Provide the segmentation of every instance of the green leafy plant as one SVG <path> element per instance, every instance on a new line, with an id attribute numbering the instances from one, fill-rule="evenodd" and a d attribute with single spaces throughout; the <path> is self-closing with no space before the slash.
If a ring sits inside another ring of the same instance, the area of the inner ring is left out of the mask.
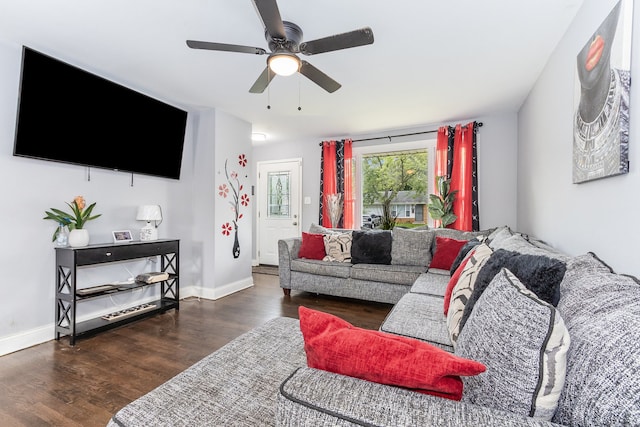
<path id="1" fill-rule="evenodd" d="M 456 221 L 457 217 L 453 212 L 453 204 L 458 190 L 450 191 L 450 179 L 448 179 L 444 176 L 438 176 L 436 182 L 439 194 L 430 194 L 429 197 L 430 201 L 428 207 L 429 215 L 435 220 L 440 221 L 440 227 L 444 228 Z"/>
<path id="2" fill-rule="evenodd" d="M 363 190 L 363 201 L 365 205 L 382 204 L 382 215 L 380 229 L 389 230 L 395 227 L 398 214 L 393 215 L 392 203 L 401 191 L 409 191 L 416 196 L 425 195 L 427 190 L 426 184 L 427 180 L 427 151 L 413 151 L 404 153 L 386 153 L 364 156 L 362 164 Z"/>
<path id="3" fill-rule="evenodd" d="M 97 218 L 101 216 L 101 214 L 90 216 L 96 204 L 95 202 L 88 206 L 87 206 L 83 196 L 76 196 L 72 202 L 67 204 L 71 209 L 72 213 L 68 213 L 58 209 L 50 208 L 50 211 L 45 211 L 46 216 L 42 219 L 56 221 L 59 225 L 67 226 L 69 230 L 82 229 L 86 222 Z M 51 241 L 55 241 L 60 230 L 56 228 Z"/>

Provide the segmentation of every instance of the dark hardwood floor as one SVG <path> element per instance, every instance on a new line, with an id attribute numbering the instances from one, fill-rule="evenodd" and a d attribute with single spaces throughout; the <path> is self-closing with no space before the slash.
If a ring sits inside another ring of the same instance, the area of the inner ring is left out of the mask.
<path id="1" fill-rule="evenodd" d="M 254 287 L 214 301 L 195 298 L 182 299 L 179 312 L 174 310 L 78 341 L 70 348 L 68 338 L 55 340 L 0 357 L 0 426 L 104 426 L 118 409 L 154 388 L 243 333 L 275 317 L 282 316 L 298 318 L 297 311 L 300 305 L 334 314 L 362 328 L 377 329 L 393 305 L 338 298 L 293 291 L 290 297 L 284 297 L 276 275 L 254 274 Z"/>

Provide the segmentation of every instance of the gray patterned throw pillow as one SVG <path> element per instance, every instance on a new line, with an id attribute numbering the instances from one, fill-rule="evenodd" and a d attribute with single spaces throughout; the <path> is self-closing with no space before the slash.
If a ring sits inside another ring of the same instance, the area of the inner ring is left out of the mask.
<path id="1" fill-rule="evenodd" d="M 635 278 L 615 273 L 593 253 L 573 257 L 567 264 L 567 270 L 561 286 L 561 298 L 557 308 L 562 313 L 571 336 L 572 343 L 567 358 L 567 375 L 558 410 L 553 421 L 565 425 L 604 426 L 638 426 L 640 418 L 640 308 L 640 285 Z"/>
<path id="2" fill-rule="evenodd" d="M 487 371 L 475 377 L 464 378 L 463 401 L 507 411 L 525 416 L 551 420 L 558 406 L 558 402 L 565 382 L 567 354 L 570 342 L 569 333 L 558 311 L 551 305 L 539 299 L 530 291 L 507 269 L 502 269 L 494 278 L 478 300 L 465 326 L 458 337 L 455 354 L 481 362 L 487 366 Z"/>
<path id="3" fill-rule="evenodd" d="M 391 264 L 398 265 L 408 265 L 428 267 L 431 261 L 431 250 L 432 244 L 435 234 L 432 230 L 417 230 L 398 228 L 392 230 Z"/>

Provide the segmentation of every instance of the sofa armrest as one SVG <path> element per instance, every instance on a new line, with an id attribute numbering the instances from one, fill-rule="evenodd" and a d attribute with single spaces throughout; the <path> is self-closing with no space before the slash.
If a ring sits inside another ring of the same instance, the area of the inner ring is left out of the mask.
<path id="1" fill-rule="evenodd" d="M 295 237 L 297 238 L 281 239 L 278 242 L 279 272 L 280 286 L 285 289 L 290 289 L 291 283 L 291 260 L 297 259 L 301 243 L 301 237 Z"/>
<path id="2" fill-rule="evenodd" d="M 441 426 L 534 426 L 558 426 L 552 423 L 471 404 L 419 393 L 404 389 L 375 383 L 311 368 L 303 367 L 298 369 L 280 385 L 276 415 L 276 426 L 323 425 L 339 426 L 344 425 L 365 425 L 388 426 L 410 425 Z"/>

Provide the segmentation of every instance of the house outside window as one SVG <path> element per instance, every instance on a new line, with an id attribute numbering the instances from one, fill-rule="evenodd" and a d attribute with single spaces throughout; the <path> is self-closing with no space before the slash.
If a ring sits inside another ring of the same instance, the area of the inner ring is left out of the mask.
<path id="1" fill-rule="evenodd" d="M 357 142 L 354 143 L 354 178 L 355 218 L 361 218 L 373 224 L 375 229 L 383 213 L 383 206 L 379 200 L 364 200 L 364 174 L 363 160 L 372 155 L 396 154 L 403 153 L 409 154 L 419 152 L 426 153 L 426 159 L 425 163 L 426 173 L 422 178 L 425 183 L 425 190 L 420 197 L 411 197 L 412 191 L 408 190 L 399 191 L 391 204 L 390 209 L 394 215 L 398 212 L 397 223 L 404 223 L 408 225 L 412 223 L 417 225 L 428 224 L 432 225 L 433 221 L 428 217 L 428 194 L 433 192 L 433 183 L 435 182 L 433 161 L 435 157 L 435 133 L 432 139 L 425 139 L 403 142 L 388 143 L 365 146 L 359 146 Z"/>

